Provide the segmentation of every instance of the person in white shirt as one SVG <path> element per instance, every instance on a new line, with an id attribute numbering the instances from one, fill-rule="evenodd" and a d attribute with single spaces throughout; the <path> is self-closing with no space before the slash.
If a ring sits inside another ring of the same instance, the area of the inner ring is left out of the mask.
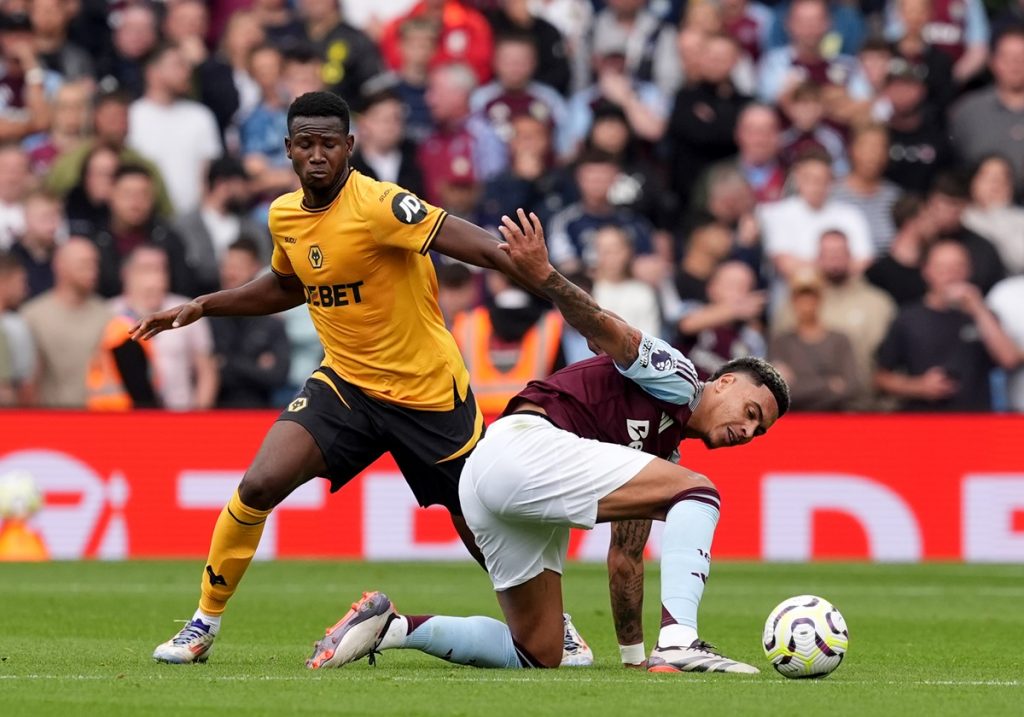
<path id="1" fill-rule="evenodd" d="M 621 229 L 611 224 L 598 230 L 593 239 L 596 256 L 594 275 L 593 296 L 597 302 L 649 336 L 659 336 L 663 334 L 656 290 L 648 284 L 631 277 L 631 266 L 634 252 L 629 236 Z"/>
<path id="2" fill-rule="evenodd" d="M 998 282 L 991 290 L 986 299 L 987 305 L 999 320 L 1001 327 L 1018 348 L 1017 368 L 1008 372 L 1008 395 L 1010 409 L 1016 412 L 1024 412 L 1024 309 L 1024 276 L 1015 276 Z"/>
<path id="3" fill-rule="evenodd" d="M 174 46 L 164 46 L 155 50 L 148 58 L 145 67 L 145 95 L 130 106 L 128 145 L 156 164 L 165 181 L 175 214 L 180 215 L 193 211 L 199 204 L 208 163 L 222 155 L 222 144 L 216 120 L 211 110 L 200 103 L 184 98 L 189 89 L 191 69 L 182 52 Z"/>
<path id="4" fill-rule="evenodd" d="M 26 152 L 17 144 L 9 144 L 0 147 L 0 249 L 5 250 L 9 248 L 16 238 L 24 233 L 25 223 L 24 200 L 28 191 L 31 178 L 29 158 Z"/>
<path id="5" fill-rule="evenodd" d="M 868 224 L 861 210 L 849 204 L 829 198 L 832 176 L 830 158 L 822 151 L 810 151 L 798 157 L 792 172 L 797 194 L 780 201 L 765 204 L 760 207 L 759 216 L 765 249 L 780 277 L 787 278 L 800 267 L 812 263 L 817 255 L 820 237 L 829 230 L 837 230 L 847 237 L 856 273 L 860 273 L 872 259 L 874 251 Z"/>

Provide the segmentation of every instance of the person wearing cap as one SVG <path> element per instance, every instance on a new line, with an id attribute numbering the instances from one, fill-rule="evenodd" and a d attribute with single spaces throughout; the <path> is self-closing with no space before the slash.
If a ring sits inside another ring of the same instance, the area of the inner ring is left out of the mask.
<path id="1" fill-rule="evenodd" d="M 952 150 L 941 119 L 935 110 L 927 101 L 928 92 L 923 67 L 901 58 L 893 58 L 889 65 L 885 87 L 879 107 L 884 110 L 882 117 L 888 124 L 890 141 L 889 160 L 885 176 L 905 191 L 923 194 L 927 192 L 936 173 L 948 167 L 953 161 Z"/>
<path id="2" fill-rule="evenodd" d="M 243 238 L 253 243 L 262 259 L 269 260 L 270 242 L 265 229 L 250 219 L 247 214 L 251 199 L 248 183 L 249 177 L 241 163 L 237 159 L 225 157 L 214 161 L 207 172 L 206 187 L 200 207 L 178 219 L 173 227 L 184 240 L 188 264 L 193 269 L 196 288 L 201 294 L 220 289 L 218 268 L 228 248 Z"/>
<path id="3" fill-rule="evenodd" d="M 808 267 L 796 273 L 790 281 L 790 295 L 796 321 L 795 328 L 774 338 L 769 349 L 768 358 L 778 369 L 790 386 L 793 411 L 842 411 L 855 409 L 864 393 L 864 386 L 858 373 L 851 343 L 844 334 L 826 328 L 821 319 L 823 283 L 816 270 Z"/>

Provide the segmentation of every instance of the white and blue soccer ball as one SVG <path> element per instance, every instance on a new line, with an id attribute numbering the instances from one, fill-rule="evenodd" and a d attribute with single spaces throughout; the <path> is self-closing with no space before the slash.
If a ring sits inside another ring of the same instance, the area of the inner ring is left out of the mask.
<path id="1" fill-rule="evenodd" d="M 765 654 L 779 673 L 788 678 L 824 677 L 836 669 L 843 660 L 848 648 L 849 638 L 847 626 L 841 613 L 827 600 L 813 595 L 801 595 L 784 600 L 769 615 L 765 624 L 762 644 Z"/>
<path id="2" fill-rule="evenodd" d="M 15 471 L 0 476 L 0 519 L 7 520 L 26 520 L 36 513 L 42 506 L 43 497 L 32 475 L 26 471 Z"/>

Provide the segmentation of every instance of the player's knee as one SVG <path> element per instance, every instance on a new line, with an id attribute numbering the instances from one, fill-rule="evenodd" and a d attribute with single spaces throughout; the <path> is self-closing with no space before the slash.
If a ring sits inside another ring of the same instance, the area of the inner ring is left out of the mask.
<path id="1" fill-rule="evenodd" d="M 564 649 L 562 631 L 558 630 L 542 635 L 535 635 L 528 645 L 516 644 L 521 654 L 528 659 L 533 667 L 542 668 L 556 668 L 560 666 Z"/>
<path id="2" fill-rule="evenodd" d="M 677 465 L 678 471 L 672 495 L 667 502 L 666 508 L 669 509 L 682 500 L 703 496 L 714 501 L 716 505 L 720 504 L 719 494 L 713 482 L 705 475 L 692 471 Z"/>
<path id="3" fill-rule="evenodd" d="M 246 472 L 238 488 L 239 498 L 245 505 L 257 510 L 269 510 L 275 508 L 287 495 L 288 491 L 285 486 L 287 482 L 276 479 L 272 476 L 251 470 Z"/>

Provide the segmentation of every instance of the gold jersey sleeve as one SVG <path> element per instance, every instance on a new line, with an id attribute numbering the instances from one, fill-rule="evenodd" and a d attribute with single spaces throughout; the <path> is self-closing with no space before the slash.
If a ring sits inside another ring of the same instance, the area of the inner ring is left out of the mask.
<path id="1" fill-rule="evenodd" d="M 295 275 L 304 285 L 307 306 L 325 351 L 324 364 L 375 399 L 422 410 L 450 410 L 468 394 L 469 377 L 455 342 L 446 328 L 437 300 L 437 280 L 427 252 L 448 214 L 395 184 L 375 181 L 353 170 L 333 204 L 315 211 L 302 206 L 302 190 L 281 197 L 271 205 L 269 223 L 274 245 L 271 266 L 278 275 Z"/>

